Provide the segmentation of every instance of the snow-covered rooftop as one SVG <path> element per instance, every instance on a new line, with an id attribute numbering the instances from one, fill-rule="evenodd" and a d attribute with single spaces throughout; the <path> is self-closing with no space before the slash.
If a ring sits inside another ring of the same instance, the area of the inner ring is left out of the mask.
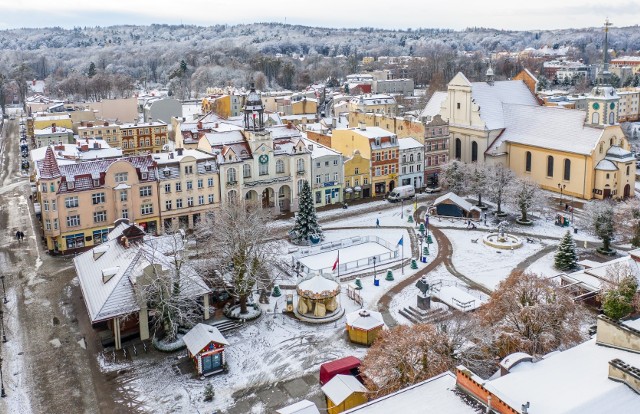
<path id="1" fill-rule="evenodd" d="M 434 207 L 448 200 L 452 201 L 454 203 L 466 211 L 470 211 L 475 209 L 478 210 L 480 209 L 478 207 L 474 206 L 463 198 L 452 192 L 443 195 L 437 198 L 434 202 Z"/>
<path id="2" fill-rule="evenodd" d="M 363 330 L 368 331 L 376 328 L 385 325 L 381 313 L 376 311 L 368 310 L 360 309 L 362 310 L 357 310 L 346 315 L 346 324 L 354 328 Z"/>
<path id="3" fill-rule="evenodd" d="M 320 414 L 320 413 L 316 405 L 312 402 L 308 400 L 302 400 L 286 407 L 276 410 L 276 414 Z"/>
<path id="4" fill-rule="evenodd" d="M 229 343 L 216 327 L 201 323 L 200 322 L 184 335 L 183 340 L 189 351 L 192 355 L 196 355 L 206 347 L 209 343 L 213 342 L 224 345 L 229 345 Z"/>
<path id="5" fill-rule="evenodd" d="M 503 108 L 504 104 L 518 105 L 529 107 L 538 107 L 539 105 L 537 101 L 525 84 L 521 81 L 498 81 L 491 84 L 486 82 L 475 82 L 471 83 L 472 93 L 472 101 L 480 107 L 480 113 L 481 119 L 485 122 L 487 129 L 491 130 L 504 128 L 508 114 L 503 112 Z M 535 126 L 540 127 L 555 124 L 547 122 Z M 531 120 L 527 124 L 535 124 L 535 120 Z M 584 120 L 584 114 L 582 111 L 582 120 Z"/>
<path id="6" fill-rule="evenodd" d="M 355 376 L 338 374 L 323 386 L 321 388 L 323 392 L 334 404 L 339 405 L 352 394 L 357 392 L 366 393 L 367 389 L 360 383 Z"/>
<path id="7" fill-rule="evenodd" d="M 466 404 L 462 398 L 454 392 L 456 388 L 456 379 L 454 374 L 448 371 L 432 378 L 351 409 L 344 412 L 344 414 L 361 414 L 415 413 L 423 406 L 424 412 L 437 413 L 476 414 L 477 410 Z"/>
<path id="8" fill-rule="evenodd" d="M 402 138 L 398 140 L 400 149 L 401 151 L 419 148 L 424 148 L 423 144 L 422 144 L 414 138 L 410 137 L 406 137 L 408 138 Z"/>
<path id="9" fill-rule="evenodd" d="M 420 117 L 433 117 L 440 113 L 441 108 L 448 95 L 447 91 L 436 91 L 431 97 L 425 107 L 421 113 Z"/>

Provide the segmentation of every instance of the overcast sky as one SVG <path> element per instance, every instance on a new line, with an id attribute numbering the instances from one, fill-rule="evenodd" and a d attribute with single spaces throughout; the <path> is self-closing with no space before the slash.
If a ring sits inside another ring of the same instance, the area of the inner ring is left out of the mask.
<path id="1" fill-rule="evenodd" d="M 601 1 L 587 0 L 546 0 L 524 1 L 488 0 L 411 0 L 405 1 L 371 0 L 367 2 L 350 2 L 335 0 L 247 0 L 241 1 L 219 0 L 189 0 L 181 1 L 159 0 L 102 0 L 81 2 L 77 0 L 0 0 L 0 29 L 24 27 L 42 27 L 59 26 L 63 27 L 130 24 L 149 24 L 154 23 L 207 25 L 264 22 L 277 22 L 293 24 L 334 27 L 375 27 L 396 29 L 417 28 L 441 28 L 462 29 L 473 26 L 520 30 L 568 28 L 601 26 L 606 16 L 617 26 L 628 26 L 640 23 L 640 1 L 618 0 Z"/>

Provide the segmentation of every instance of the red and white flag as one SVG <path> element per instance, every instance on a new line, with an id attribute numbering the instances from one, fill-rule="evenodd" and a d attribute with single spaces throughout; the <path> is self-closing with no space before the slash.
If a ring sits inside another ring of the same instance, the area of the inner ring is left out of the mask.
<path id="1" fill-rule="evenodd" d="M 333 265 L 332 270 L 333 271 L 334 271 L 338 268 L 339 264 L 339 252 L 338 250 L 338 255 Z"/>

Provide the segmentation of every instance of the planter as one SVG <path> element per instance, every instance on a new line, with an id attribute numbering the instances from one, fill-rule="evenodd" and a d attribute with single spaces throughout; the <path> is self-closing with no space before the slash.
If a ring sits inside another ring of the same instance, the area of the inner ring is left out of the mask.
<path id="1" fill-rule="evenodd" d="M 494 214 L 498 217 L 503 218 L 508 216 L 509 215 L 505 212 L 501 212 Z"/>
<path id="2" fill-rule="evenodd" d="M 611 249 L 609 250 L 605 250 L 601 247 L 596 248 L 596 252 L 600 255 L 608 257 L 617 255 L 616 254 L 616 250 Z"/>
<path id="3" fill-rule="evenodd" d="M 527 226 L 532 226 L 534 221 L 528 220 L 525 221 L 520 218 L 519 218 L 515 220 L 516 223 L 520 225 Z"/>
<path id="4" fill-rule="evenodd" d="M 247 314 L 240 314 L 240 304 L 230 306 L 226 306 L 223 310 L 224 315 L 230 319 L 239 320 L 243 320 L 247 321 L 254 320 L 261 316 L 262 311 L 259 305 L 255 304 L 247 304 Z"/>

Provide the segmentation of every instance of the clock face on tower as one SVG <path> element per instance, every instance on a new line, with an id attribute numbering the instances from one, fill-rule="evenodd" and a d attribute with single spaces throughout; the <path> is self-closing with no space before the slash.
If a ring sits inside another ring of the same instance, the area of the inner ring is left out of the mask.
<path id="1" fill-rule="evenodd" d="M 259 160 L 258 158 L 260 164 L 266 164 L 268 161 L 268 156 L 269 155 L 263 154 L 259 156 Z"/>
<path id="2" fill-rule="evenodd" d="M 594 110 L 598 110 L 600 107 L 599 102 L 598 104 L 597 102 L 593 104 L 593 108 Z"/>
<path id="3" fill-rule="evenodd" d="M 615 103 L 612 102 L 610 105 L 610 109 L 613 110 L 615 107 Z"/>

